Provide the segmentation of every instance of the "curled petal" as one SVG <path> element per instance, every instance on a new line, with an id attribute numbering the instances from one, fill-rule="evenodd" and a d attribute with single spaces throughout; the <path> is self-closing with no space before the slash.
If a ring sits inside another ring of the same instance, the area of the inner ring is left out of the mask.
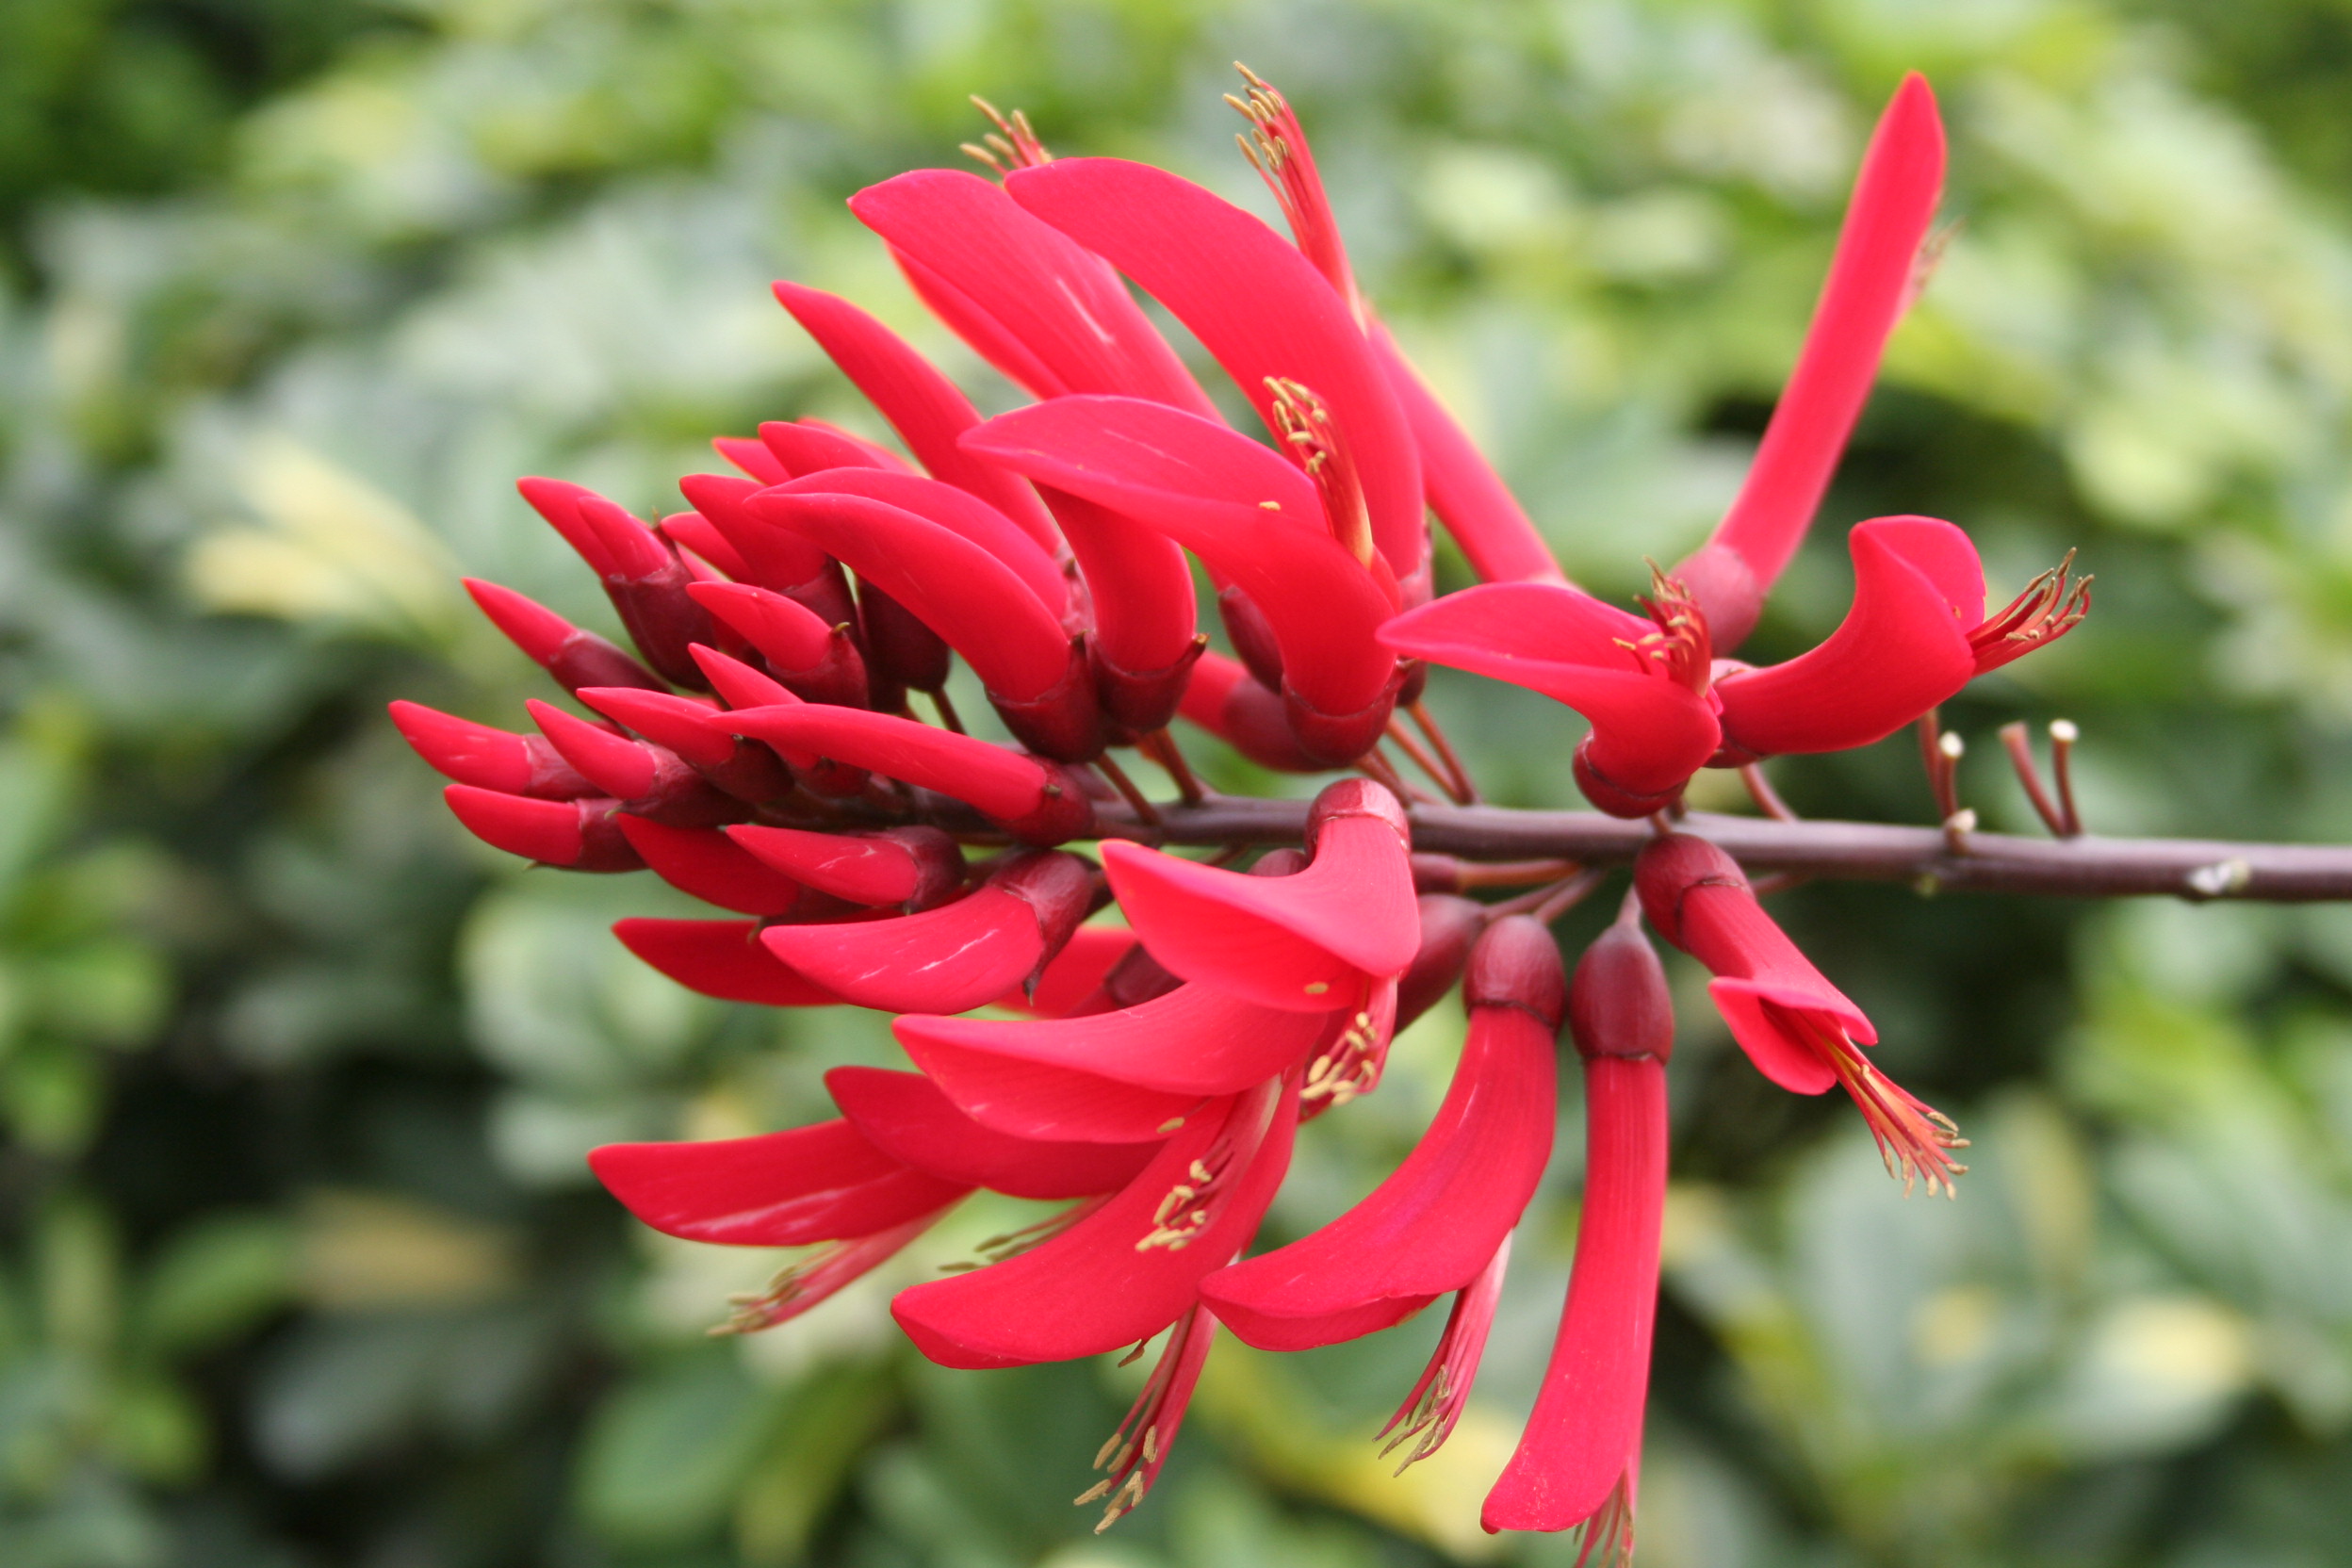
<path id="1" fill-rule="evenodd" d="M 1158 1143 L 1054 1142 L 1017 1138 L 985 1127 L 962 1113 L 938 1087 L 921 1074 L 843 1066 L 825 1074 L 828 1091 L 850 1123 L 878 1150 L 903 1164 L 949 1182 L 1037 1200 L 1078 1198 L 1115 1191 L 1133 1180 L 1158 1152 Z"/>
<path id="2" fill-rule="evenodd" d="M 1966 536 L 1951 525 L 1925 518 L 1887 518 L 1856 525 L 1849 537 L 1856 582 L 1852 609 L 1838 629 L 1819 646 L 1783 664 L 1728 674 L 1716 682 L 1726 746 L 1745 757 L 1845 749 L 1876 742 L 1957 693 L 1976 672 L 1968 636 L 1983 613 L 1984 583 Z"/>
<path id="3" fill-rule="evenodd" d="M 588 1161 L 599 1180 L 641 1220 L 660 1232 L 687 1239 L 737 1245 L 780 1247 L 874 1234 L 931 1213 L 971 1189 L 913 1169 L 883 1153 L 845 1121 L 840 1119 L 758 1136 L 710 1141 L 606 1145 L 592 1152 Z"/>
<path id="4" fill-rule="evenodd" d="M 1040 547 L 1054 553 L 1057 544 L 1054 525 L 1037 498 L 1018 479 L 972 457 L 957 448 L 957 437 L 979 419 L 970 401 L 940 372 L 874 318 L 835 296 L 781 281 L 773 285 L 776 297 L 887 419 L 932 476 L 971 492 L 1016 521 Z"/>
<path id="5" fill-rule="evenodd" d="M 1304 384 L 1323 400 L 1357 459 L 1374 541 L 1398 580 L 1417 574 L 1427 549 L 1418 454 L 1408 422 L 1349 308 L 1307 258 L 1259 220 L 1188 181 L 1147 165 L 1108 158 L 1080 158 L 1013 172 L 1004 188 L 1014 201 L 1128 274 L 1189 328 L 1274 429 L 1272 379 Z"/>
<path id="6" fill-rule="evenodd" d="M 1086 1218 L 1032 1250 L 962 1276 L 915 1286 L 894 1299 L 892 1313 L 924 1356 L 951 1366 L 995 1365 L 1070 1359 L 1120 1348 L 1157 1333 L 1194 1305 L 1199 1280 L 1247 1244 L 1286 1168 L 1297 1119 L 1296 1085 L 1267 1083 L 1178 1131 L 1134 1181 Z"/>
<path id="7" fill-rule="evenodd" d="M 843 1000 L 790 969 L 760 944 L 758 921 L 685 920 L 633 918 L 615 923 L 614 935 L 639 960 L 690 989 L 717 999 L 770 1006 L 817 1006 L 840 1004 Z"/>
<path id="8" fill-rule="evenodd" d="M 1329 825 L 1324 847 L 1308 869 L 1290 876 L 1266 877 L 1227 871 L 1118 841 L 1103 844 L 1104 868 L 1131 923 L 1155 956 L 1172 972 L 1276 1009 L 1326 1012 L 1371 980 L 1403 973 L 1419 946 L 1419 921 L 1406 852 L 1383 825 L 1352 818 Z"/>

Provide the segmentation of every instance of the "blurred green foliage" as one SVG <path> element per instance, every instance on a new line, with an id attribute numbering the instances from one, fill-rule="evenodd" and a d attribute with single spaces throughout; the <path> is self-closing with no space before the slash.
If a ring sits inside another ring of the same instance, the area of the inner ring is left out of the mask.
<path id="1" fill-rule="evenodd" d="M 888 1278 L 741 1346 L 701 1331 L 776 1261 L 645 1235 L 587 1184 L 580 1151 L 608 1138 L 744 1133 L 820 1115 L 823 1066 L 891 1057 L 874 1019 L 760 1016 L 692 999 L 625 959 L 605 926 L 686 905 L 643 880 L 528 874 L 465 840 L 380 715 L 395 694 L 512 724 L 535 673 L 465 613 L 458 571 L 497 578 L 601 625 L 592 584 L 512 496 L 513 475 L 551 470 L 653 507 L 713 433 L 799 412 L 877 427 L 764 297 L 778 273 L 857 295 L 1000 406 L 1013 396 L 923 319 L 841 198 L 972 136 L 967 91 L 1026 107 L 1055 148 L 1148 156 L 1260 204 L 1218 100 L 1236 55 L 1285 88 L 1306 117 L 1368 288 L 1586 580 L 1620 593 L 1696 539 L 1726 499 L 1797 340 L 1868 122 L 1903 68 L 1931 73 L 1953 129 L 1952 237 L 1758 652 L 1801 646 L 1840 612 L 1839 523 L 1886 510 L 1955 517 L 2011 585 L 2079 545 L 2101 589 L 2085 630 L 1973 691 L 1949 717 L 1975 738 L 2011 717 L 2078 719 L 2087 815 L 2102 830 L 2352 837 L 2352 26 L 2338 0 L 24 0 L 0 11 L 0 215 L 23 271 L 0 311 L 0 1561 L 30 1568 L 795 1564 L 1184 1568 L 1569 1561 L 1558 1541 L 1483 1538 L 1475 1512 L 1540 1372 L 1575 1229 L 1577 1106 L 1521 1248 L 1478 1399 L 1440 1458 L 1393 1481 L 1366 1439 L 1417 1368 L 1435 1325 L 1283 1362 L 1222 1347 L 1160 1492 L 1101 1542 L 1069 1505 L 1139 1368 L 941 1374 L 898 1344 L 881 1303 L 1022 1209 L 979 1209 Z M 1686 973 L 1668 1273 L 1642 1505 L 1646 1565 L 2279 1565 L 2340 1561 L 2352 1496 L 2352 912 L 1926 900 L 1891 888 L 1805 888 L 1784 898 L 1788 922 L 1881 1022 L 1888 1066 L 1977 1138 L 1960 1203 L 1903 1202 L 1841 1106 L 1782 1097 L 1745 1069 Z M 1275 1222 L 1296 1232 L 1351 1201 L 1405 1149 L 1441 1093 L 1460 1028 L 1442 1012 L 1400 1040 L 1385 1092 L 1315 1126 Z M 1563 804 L 1573 717 L 1519 693 L 1441 677 L 1436 698 L 1498 798 Z M 1778 774 L 1801 809 L 1919 821 L 1930 803 L 1903 742 Z M 1964 783 L 1989 821 L 2029 823 L 1992 745 L 1976 746 Z"/>

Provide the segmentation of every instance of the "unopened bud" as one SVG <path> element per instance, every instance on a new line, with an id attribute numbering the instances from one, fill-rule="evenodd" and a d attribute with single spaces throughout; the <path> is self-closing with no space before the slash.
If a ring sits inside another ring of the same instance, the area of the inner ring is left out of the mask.
<path id="1" fill-rule="evenodd" d="M 1707 884 L 1746 888 L 1748 883 L 1737 861 L 1715 844 L 1692 835 L 1677 833 L 1656 838 L 1643 849 L 1635 865 L 1635 884 L 1646 917 L 1662 937 L 1677 946 L 1682 945 L 1680 914 L 1683 896 L 1694 886 Z"/>
<path id="2" fill-rule="evenodd" d="M 1464 990 L 1466 1005 L 1474 1011 L 1482 1007 L 1510 1006 L 1527 1011 L 1552 1031 L 1559 1030 L 1566 1006 L 1566 979 L 1559 950 L 1548 929 L 1530 916 L 1513 915 L 1493 923 L 1470 950 Z"/>
<path id="3" fill-rule="evenodd" d="M 1315 797 L 1307 818 L 1304 840 L 1310 856 L 1315 852 L 1323 825 L 1333 820 L 1351 817 L 1369 817 L 1387 824 L 1409 851 L 1411 844 L 1411 827 L 1402 806 L 1386 788 L 1367 778 L 1348 778 L 1330 785 Z"/>
<path id="4" fill-rule="evenodd" d="M 1587 950 L 1576 968 L 1569 988 L 1568 1016 L 1573 1040 L 1583 1057 L 1671 1058 L 1674 1022 L 1671 999 L 1660 959 L 1635 922 L 1622 921 L 1609 926 Z"/>
<path id="5" fill-rule="evenodd" d="M 1416 900 L 1422 939 L 1413 962 L 1398 981 L 1396 1026 L 1400 1029 L 1434 1006 L 1462 975 L 1474 943 L 1487 926 L 1487 907 L 1474 900 L 1446 893 L 1425 893 Z"/>

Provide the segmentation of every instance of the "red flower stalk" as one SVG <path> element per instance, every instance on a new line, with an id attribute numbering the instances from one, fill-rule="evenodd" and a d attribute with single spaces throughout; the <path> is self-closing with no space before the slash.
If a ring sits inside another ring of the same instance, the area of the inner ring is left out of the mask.
<path id="1" fill-rule="evenodd" d="M 1674 1020 L 1663 971 L 1639 926 L 1640 908 L 1629 899 L 1625 914 L 1587 950 L 1569 989 L 1568 1015 L 1584 1069 L 1587 1133 L 1586 1185 L 1567 1301 L 1538 1400 L 1515 1452 L 1486 1501 L 1481 1520 L 1488 1530 L 1586 1528 L 1579 1564 L 1597 1549 L 1609 1563 L 1628 1560 L 1658 1282 L 1659 1236 L 1667 1170 L 1666 1064 L 1673 1047 Z"/>
<path id="2" fill-rule="evenodd" d="M 1953 1180 L 1966 1169 L 1951 1153 L 1966 1145 L 1951 1120 L 1893 1084 L 1862 1054 L 1878 1037 L 1866 1017 L 1813 967 L 1762 908 L 1735 860 L 1706 840 L 1670 833 L 1647 845 L 1636 865 L 1637 887 L 1650 922 L 1665 939 L 1700 960 L 1716 975 L 1708 990 L 1734 1036 L 1760 1071 L 1791 1092 L 1814 1095 L 1841 1085 L 1863 1113 L 1889 1169 L 1910 1189 L 1916 1181 L 1953 1196 Z"/>
<path id="3" fill-rule="evenodd" d="M 1404 1320 L 1442 1294 L 1468 1289 L 1491 1263 L 1534 1191 L 1551 1151 L 1555 1087 L 1554 1048 L 1566 989 L 1558 952 L 1545 928 L 1519 915 L 1497 922 L 1480 938 L 1469 963 L 1470 1031 L 1448 1094 L 1431 1126 L 1403 1163 L 1361 1203 L 1300 1241 L 1215 1273 L 1202 1282 L 1202 1296 L 1240 1338 L 1263 1349 L 1298 1349 L 1361 1336 Z"/>
<path id="4" fill-rule="evenodd" d="M 1916 72 L 1905 78 L 1885 111 L 1864 157 L 1830 271 L 1802 350 L 1740 494 L 1708 542 L 1674 570 L 1704 607 L 1721 650 L 1728 652 L 1745 639 L 1770 589 L 1802 541 L 1869 394 L 1886 341 L 1922 283 L 1923 252 L 1940 191 L 1945 162 L 1944 136 L 1933 93 Z"/>

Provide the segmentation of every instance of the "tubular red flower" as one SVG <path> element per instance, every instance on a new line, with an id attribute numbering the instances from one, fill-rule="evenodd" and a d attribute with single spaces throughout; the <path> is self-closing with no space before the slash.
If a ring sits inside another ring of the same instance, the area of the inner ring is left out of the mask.
<path id="1" fill-rule="evenodd" d="M 1636 862 L 1637 886 L 1650 922 L 1665 939 L 1700 960 L 1717 976 L 1708 991 L 1739 1043 L 1764 1075 L 1795 1093 L 1816 1094 L 1842 1085 L 1862 1112 L 1892 1173 L 1951 1195 L 1954 1177 L 1966 1171 L 1951 1152 L 1966 1146 L 1951 1121 L 1886 1078 L 1861 1052 L 1878 1038 L 1865 1016 L 1811 965 L 1759 905 L 1735 860 L 1714 845 L 1688 834 L 1670 834 L 1653 841 Z"/>
<path id="2" fill-rule="evenodd" d="M 895 1012 L 956 1013 L 984 1004 L 1013 986 L 1035 977 L 1084 918 L 1094 884 L 1092 868 L 1079 858 L 1053 851 L 1021 851 L 998 860 L 982 887 L 961 900 L 926 912 L 886 921 L 770 927 L 760 939 L 782 962 L 854 1004 Z"/>
<path id="3" fill-rule="evenodd" d="M 922 1352 L 940 1364 L 964 1367 L 1015 1364 L 1096 1354 L 1146 1339 L 1177 1320 L 1196 1304 L 1198 1281 L 1246 1245 L 1287 1167 L 1298 1105 L 1296 1080 L 1263 1085 L 1189 1120 L 1130 1184 L 1086 1217 L 1035 1249 L 962 1276 L 914 1286 L 895 1298 L 892 1314 Z"/>
<path id="4" fill-rule="evenodd" d="M 1358 455 L 1374 539 L 1397 580 L 1415 578 L 1425 564 L 1426 536 L 1417 451 L 1409 426 L 1348 304 L 1302 254 L 1255 218 L 1192 183 L 1150 166 L 1106 158 L 1078 158 L 1011 172 L 1004 188 L 1016 203 L 1120 269 L 1184 322 L 1226 369 L 1272 430 L 1275 424 L 1269 380 L 1292 380 L 1311 386 L 1324 399 Z"/>
<path id="5" fill-rule="evenodd" d="M 1070 585 L 1062 567 L 1018 525 L 991 505 L 955 486 L 910 473 L 869 467 L 835 469 L 807 475 L 776 489 L 780 494 L 826 494 L 860 497 L 907 512 L 972 544 L 1019 579 L 1048 612 L 1058 618 L 1066 612 Z"/>
<path id="6" fill-rule="evenodd" d="M 1870 389 L 1886 342 L 1918 287 L 1919 259 L 1941 189 L 1946 146 L 1934 95 L 1920 74 L 1906 75 L 1878 124 L 1864 157 L 1832 266 L 1802 351 L 1740 494 L 1705 547 L 1675 570 L 1699 596 L 1723 651 L 1736 647 L 1752 628 L 1764 596 L 1801 543 Z"/>
<path id="7" fill-rule="evenodd" d="M 874 1234 L 937 1211 L 972 1189 L 911 1168 L 881 1152 L 844 1119 L 756 1136 L 700 1142 L 612 1144 L 590 1152 L 589 1164 L 598 1178 L 643 1223 L 676 1237 L 733 1245 L 781 1247 Z"/>
<path id="8" fill-rule="evenodd" d="M 998 186 L 974 174 L 948 171 L 916 171 L 862 189 L 848 204 L 858 218 L 887 242 L 921 289 L 935 285 L 949 292 L 924 296 L 985 357 L 1041 399 L 1078 391 L 1118 393 L 1152 399 L 1213 416 L 1215 407 L 1104 262 L 1016 204 Z"/>
<path id="9" fill-rule="evenodd" d="M 1975 549 L 1961 530 L 1935 518 L 1890 516 L 1855 525 L 1849 537 L 1856 579 L 1853 607 L 1839 628 L 1819 646 L 1780 665 L 1725 673 L 1715 682 L 1726 750 L 1736 761 L 1782 753 L 1838 750 L 1873 743 L 1955 694 L 1976 672 L 1968 633 L 1984 618 L 1984 584 Z"/>
<path id="10" fill-rule="evenodd" d="M 956 841 L 940 829 L 918 825 L 861 834 L 828 833 L 743 824 L 727 830 L 734 841 L 759 859 L 797 881 L 854 904 L 874 906 L 896 906 L 910 913 L 936 906 L 960 890 L 965 876 L 965 859 Z"/>
<path id="11" fill-rule="evenodd" d="M 450 784 L 444 789 L 445 803 L 465 827 L 489 845 L 543 864 L 585 872 L 614 873 L 643 869 L 643 861 L 626 841 L 613 820 L 619 802 L 596 796 L 573 800 L 538 800 L 463 784 Z"/>
<path id="12" fill-rule="evenodd" d="M 843 904 L 792 880 L 734 844 L 723 831 L 671 827 L 647 819 L 623 814 L 616 819 L 619 828 L 648 868 L 669 884 L 703 901 L 738 913 L 774 918 L 814 919 L 836 918 L 849 911 Z"/>
<path id="13" fill-rule="evenodd" d="M 427 763 L 453 781 L 499 792 L 552 800 L 569 800 L 603 793 L 558 753 L 544 736 L 517 734 L 472 723 L 412 702 L 395 700 L 387 706 L 391 718 L 411 745 Z"/>
<path id="14" fill-rule="evenodd" d="M 766 482 L 773 483 L 824 470 L 866 467 L 901 473 L 913 472 L 896 453 L 821 419 L 804 418 L 794 421 L 766 421 L 760 426 L 759 440 L 784 474 Z"/>
<path id="15" fill-rule="evenodd" d="M 733 710 L 725 719 L 740 732 L 779 746 L 861 767 L 968 802 L 1024 841 L 1048 845 L 1085 836 L 1092 827 L 1093 813 L 1086 796 L 1070 776 L 1051 763 L 984 742 L 888 715 L 813 705 Z"/>
<path id="16" fill-rule="evenodd" d="M 617 645 L 573 624 L 511 589 L 481 580 L 465 579 L 465 587 L 487 618 L 520 649 L 569 692 L 584 686 L 625 686 L 666 692 L 667 684 Z"/>
<path id="17" fill-rule="evenodd" d="M 1098 689 L 1105 712 L 1116 722 L 1140 732 L 1165 726 L 1181 703 L 1187 678 L 1206 643 L 1196 631 L 1197 613 L 1190 570 L 1177 543 L 1119 512 L 1062 490 L 1039 487 L 1071 547 L 1093 614 L 1088 647 L 1096 662 Z"/>
<path id="18" fill-rule="evenodd" d="M 803 607 L 827 627 L 846 625 L 856 629 L 857 616 L 846 578 L 840 567 L 815 545 L 790 532 L 760 522 L 746 512 L 746 503 L 765 487 L 753 482 L 725 476 L 697 474 L 681 477 L 679 489 L 737 551 L 748 570 L 743 580 L 782 595 Z"/>
<path id="19" fill-rule="evenodd" d="M 983 1126 L 961 1112 L 938 1087 L 922 1074 L 844 1066 L 825 1073 L 826 1088 L 850 1123 L 876 1149 L 904 1165 L 949 1182 L 1036 1200 L 1073 1199 L 1116 1191 L 1133 1180 L 1158 1152 L 1159 1143 L 1053 1142 L 1017 1138 Z"/>
<path id="20" fill-rule="evenodd" d="M 966 444 L 1017 471 L 1133 517 L 1177 540 L 1246 592 L 1268 619 L 1281 647 L 1285 682 L 1304 700 L 1324 714 L 1348 715 L 1375 702 L 1392 680 L 1393 661 L 1373 639 L 1374 630 L 1393 612 L 1397 600 L 1322 526 L 1322 500 L 1305 476 L 1261 446 L 1218 424 L 1141 400 L 1070 397 L 1015 411 L 983 425 Z"/>
<path id="21" fill-rule="evenodd" d="M 629 688 L 582 687 L 576 694 L 584 705 L 675 753 L 718 789 L 739 800 L 758 805 L 772 802 L 790 792 L 792 780 L 769 748 L 738 738 L 715 722 L 715 711 L 707 702 L 678 695 Z"/>
<path id="22" fill-rule="evenodd" d="M 979 420 L 965 396 L 917 352 L 867 314 L 835 296 L 779 280 L 773 286 L 776 299 L 883 415 L 932 476 L 971 492 L 1009 516 L 1050 554 L 1058 543 L 1052 520 L 1037 498 L 1020 480 L 967 455 L 956 444 L 960 433 Z"/>
<path id="23" fill-rule="evenodd" d="M 748 814 L 743 804 L 720 792 L 694 769 L 666 748 L 622 737 L 535 699 L 527 699 L 527 710 L 556 750 L 602 791 L 622 801 L 629 809 L 676 826 L 709 827 Z"/>
<path id="24" fill-rule="evenodd" d="M 1269 878 L 1223 870 L 1118 841 L 1103 844 L 1104 869 L 1128 920 L 1156 958 L 1180 976 L 1211 984 L 1266 1007 L 1319 1013 L 1407 969 L 1418 948 L 1420 934 L 1407 850 L 1387 824 L 1352 817 L 1328 825 L 1312 865 L 1295 875 Z"/>
<path id="25" fill-rule="evenodd" d="M 783 595 L 745 583 L 695 583 L 689 590 L 694 597 L 758 651 L 779 681 L 806 701 L 862 707 L 867 698 L 870 680 L 849 622 L 828 624 L 800 603 Z"/>
<path id="26" fill-rule="evenodd" d="M 1555 1112 L 1554 1046 L 1567 989 L 1557 949 L 1545 928 L 1526 916 L 1497 921 L 1479 940 L 1470 963 L 1468 1037 L 1447 1095 L 1434 1121 L 1406 1159 L 1364 1200 L 1302 1240 L 1210 1275 L 1202 1282 L 1202 1296 L 1241 1339 L 1265 1349 L 1300 1349 L 1378 1331 L 1408 1317 L 1443 1293 L 1465 1289 L 1485 1270 L 1530 1199 L 1550 1153 Z"/>
<path id="27" fill-rule="evenodd" d="M 1396 1028 L 1404 1028 L 1442 1000 L 1462 975 L 1473 945 L 1489 923 L 1488 907 L 1478 901 L 1449 893 L 1421 893 L 1416 901 L 1420 936 L 1413 962 L 1398 981 Z"/>
<path id="28" fill-rule="evenodd" d="M 1630 615 L 1574 588 L 1531 582 L 1491 584 L 1450 595 L 1393 619 L 1379 632 L 1382 642 L 1400 652 L 1528 687 L 1573 708 L 1592 722 L 1592 733 L 1578 749 L 1579 763 L 1631 801 L 1625 808 L 1595 793 L 1594 804 L 1625 815 L 1642 815 L 1665 803 L 1719 747 L 1722 736 L 1708 694 L 1703 627 L 1697 629 L 1701 649 L 1692 650 L 1690 628 Z"/>
<path id="29" fill-rule="evenodd" d="M 844 1000 L 792 971 L 760 944 L 760 922 L 631 918 L 615 923 L 613 933 L 629 951 L 650 967 L 691 990 L 721 1000 L 770 1006 L 819 1006 L 839 1004 Z"/>
<path id="30" fill-rule="evenodd" d="M 1560 1530 L 1598 1519 L 1620 1494 L 1629 1500 L 1639 1452 L 1658 1285 L 1658 1244 L 1667 1170 L 1667 1124 L 1664 1066 L 1672 1052 L 1674 1022 L 1664 972 L 1635 918 L 1622 919 L 1593 943 L 1578 965 L 1568 1001 L 1574 1037 L 1584 1062 L 1587 1137 L 1586 1185 L 1569 1293 L 1549 1365 L 1520 1445 L 1487 1499 L 1481 1521 L 1487 1529 Z"/>
<path id="31" fill-rule="evenodd" d="M 876 584 L 965 658 L 990 692 L 1020 702 L 1039 696 L 1062 678 L 1070 663 L 1070 639 L 1056 611 L 1040 600 L 1020 575 L 972 541 L 903 508 L 856 495 L 798 491 L 785 487 L 764 492 L 748 504 L 757 515 L 815 543 L 857 571 L 862 582 Z"/>

